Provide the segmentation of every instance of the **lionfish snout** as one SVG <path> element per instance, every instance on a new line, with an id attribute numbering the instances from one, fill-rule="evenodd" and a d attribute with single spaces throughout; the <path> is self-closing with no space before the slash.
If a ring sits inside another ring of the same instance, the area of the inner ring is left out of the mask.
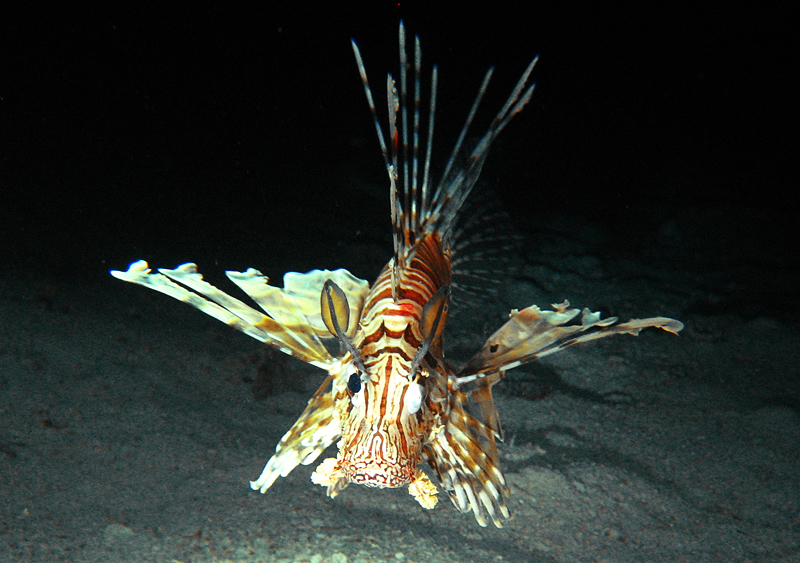
<path id="1" fill-rule="evenodd" d="M 378 488 L 393 487 L 400 487 L 411 482 L 415 474 L 416 466 L 419 462 L 418 456 L 414 456 L 397 447 L 398 443 L 391 438 L 391 428 L 371 428 L 362 426 L 358 442 L 351 447 L 343 449 L 340 467 L 346 479 L 350 482 Z"/>
<path id="2" fill-rule="evenodd" d="M 389 488 L 400 487 L 410 483 L 414 475 L 414 471 L 412 467 L 399 468 L 391 463 L 381 460 L 371 459 L 354 462 L 344 465 L 343 470 L 346 477 L 349 482 L 375 488 Z"/>

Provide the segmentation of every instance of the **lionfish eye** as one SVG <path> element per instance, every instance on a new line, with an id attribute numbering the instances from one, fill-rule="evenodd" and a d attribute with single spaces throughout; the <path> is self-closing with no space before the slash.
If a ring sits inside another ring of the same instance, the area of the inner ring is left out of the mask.
<path id="1" fill-rule="evenodd" d="M 361 389 L 361 380 L 360 376 L 357 372 L 353 372 L 350 376 L 347 384 L 348 388 L 353 394 L 357 394 Z"/>

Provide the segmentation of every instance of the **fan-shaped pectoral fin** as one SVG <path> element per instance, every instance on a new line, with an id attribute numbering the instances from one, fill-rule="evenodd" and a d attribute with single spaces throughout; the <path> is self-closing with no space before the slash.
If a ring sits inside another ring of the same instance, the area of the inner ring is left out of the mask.
<path id="1" fill-rule="evenodd" d="M 572 345 L 618 334 L 638 335 L 643 328 L 656 327 L 676 334 L 684 327 L 681 322 L 671 318 L 661 317 L 635 319 L 616 325 L 618 318 L 600 319 L 600 313 L 587 310 L 569 309 L 569 302 L 554 306 L 554 311 L 542 311 L 535 305 L 520 311 L 512 311 L 509 320 L 487 340 L 483 347 L 460 372 L 459 382 L 489 373 L 513 368 L 530 361 L 556 352 Z M 581 313 L 580 324 L 567 324 Z"/>
<path id="2" fill-rule="evenodd" d="M 285 477 L 299 464 L 307 465 L 313 463 L 324 450 L 341 436 L 339 421 L 334 416 L 334 402 L 331 387 L 334 375 L 329 375 L 316 393 L 310 400 L 302 415 L 282 438 L 276 448 L 276 452 L 267 463 L 258 479 L 250 483 L 251 488 L 263 493 L 280 477 Z"/>
<path id="3" fill-rule="evenodd" d="M 148 263 L 142 260 L 131 264 L 127 271 L 110 271 L 113 276 L 121 280 L 144 286 L 184 302 L 254 338 L 297 358 L 327 370 L 335 360 L 322 344 L 311 326 L 305 322 L 286 323 L 256 310 L 237 299 L 228 295 L 212 285 L 204 281 L 202 275 L 197 272 L 196 265 L 191 263 L 184 264 L 173 270 L 161 269 L 156 273 L 151 272 Z"/>
<path id="4" fill-rule="evenodd" d="M 486 526 L 489 518 L 499 529 L 503 524 L 503 520 L 511 517 L 505 503 L 509 493 L 501 470 L 495 443 L 496 430 L 479 420 L 469 412 L 469 396 L 458 390 L 453 390 L 451 409 L 444 427 L 441 431 L 435 433 L 433 439 L 422 447 L 426 461 L 435 473 L 454 505 L 462 512 L 472 511 L 480 526 Z M 496 421 L 496 412 L 491 404 L 489 419 Z M 488 378 L 486 378 L 486 391 L 490 387 Z"/>

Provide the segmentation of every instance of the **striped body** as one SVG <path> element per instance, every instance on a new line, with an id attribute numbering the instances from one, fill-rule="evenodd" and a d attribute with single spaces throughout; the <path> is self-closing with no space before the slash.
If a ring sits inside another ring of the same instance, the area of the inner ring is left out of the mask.
<path id="1" fill-rule="evenodd" d="M 330 445 L 337 444 L 337 457 L 323 460 L 310 477 L 334 498 L 351 482 L 375 487 L 405 487 L 424 508 L 434 508 L 440 487 L 461 512 L 471 511 L 482 527 L 490 520 L 499 528 L 509 515 L 506 505 L 508 492 L 495 441 L 502 435 L 491 389 L 507 370 L 575 344 L 617 334 L 637 334 L 645 327 L 658 327 L 676 334 L 684 326 L 674 319 L 656 317 L 617 324 L 617 318 L 601 319 L 599 313 L 569 308 L 568 301 L 544 311 L 535 305 L 511 312 L 510 317 L 458 372 L 444 361 L 442 334 L 446 326 L 453 272 L 453 227 L 460 208 L 476 183 L 492 142 L 530 98 L 534 87 L 527 82 L 537 59 L 533 59 L 489 127 L 469 153 L 462 146 L 493 71 L 487 72 L 465 123 L 437 182 L 430 173 L 438 74 L 435 66 L 431 75 L 427 122 L 423 125 L 420 40 L 415 38 L 411 62 L 406 52 L 406 35 L 401 21 L 399 88 L 390 74 L 387 79 L 388 135 L 384 136 L 360 52 L 353 41 L 356 60 L 374 122 L 389 179 L 394 255 L 371 287 L 345 270 L 286 273 L 283 288 L 272 286 L 260 271 L 227 272 L 228 277 L 256 302 L 258 310 L 204 282 L 193 263 L 152 273 L 145 261 L 132 262 L 127 271 L 111 271 L 114 277 L 151 288 L 187 303 L 270 346 L 325 370 L 329 374 L 297 421 L 283 437 L 252 488 L 263 493 L 298 466 L 312 464 Z"/>
<path id="2" fill-rule="evenodd" d="M 408 484 L 413 480 L 421 458 L 422 439 L 429 434 L 433 419 L 426 408 L 409 412 L 406 396 L 414 382 L 409 379 L 413 360 L 424 339 L 419 327 L 423 308 L 440 287 L 450 283 L 449 260 L 444 256 L 438 236 L 429 236 L 420 241 L 415 257 L 403 273 L 398 301 L 392 297 L 390 265 L 385 268 L 373 286 L 367 298 L 355 341 L 370 376 L 355 400 L 351 400 L 342 429 L 342 469 L 348 481 L 375 487 L 394 487 Z M 444 369 L 440 339 L 431 346 L 431 356 L 436 359 L 434 365 L 420 369 L 420 378 L 432 377 L 431 370 Z"/>

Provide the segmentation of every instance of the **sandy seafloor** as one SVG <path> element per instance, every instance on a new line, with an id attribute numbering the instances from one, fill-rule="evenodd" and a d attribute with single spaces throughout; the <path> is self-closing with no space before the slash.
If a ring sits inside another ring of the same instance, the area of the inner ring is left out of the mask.
<path id="1" fill-rule="evenodd" d="M 509 374 L 495 394 L 506 437 L 500 451 L 511 492 L 512 518 L 503 529 L 480 528 L 470 514 L 460 514 L 445 497 L 434 510 L 425 511 L 403 490 L 374 490 L 352 485 L 333 501 L 308 479 L 313 467 L 301 466 L 263 495 L 249 489 L 282 435 L 296 419 L 322 376 L 315 369 L 266 351 L 260 344 L 184 305 L 142 288 L 99 277 L 68 282 L 5 274 L 0 301 L 0 561 L 330 562 L 462 562 L 800 561 L 798 327 L 777 303 L 792 280 L 782 276 L 779 252 L 732 238 L 724 252 L 707 241 L 732 218 L 685 210 L 664 221 L 638 255 L 616 252 L 602 228 L 553 217 L 524 242 L 525 266 L 519 275 L 508 281 L 497 304 L 451 320 L 451 357 L 457 362 L 502 321 L 502 309 L 571 300 L 574 305 L 610 310 L 624 318 L 667 315 L 687 323 L 679 337 L 650 328 L 638 337 L 618 336 L 567 350 Z M 366 244 L 347 253 L 367 260 L 378 250 Z M 206 275 L 225 267 L 200 264 Z M 252 264 L 270 274 L 269 264 Z"/>
<path id="2" fill-rule="evenodd" d="M 334 2 L 309 8 L 262 3 L 104 3 L 84 8 L 50 6 L 0 20 L 0 325 L 0 562 L 461 562 L 606 563 L 800 562 L 800 277 L 798 273 L 796 95 L 786 77 L 797 49 L 791 15 L 761 4 L 756 10 L 642 5 L 640 9 L 537 3 L 529 13 L 503 4 L 411 9 L 396 1 L 380 14 Z M 315 466 L 301 466 L 262 495 L 249 488 L 322 379 L 321 374 L 168 297 L 108 276 L 138 258 L 165 269 L 193 260 L 212 284 L 246 299 L 222 272 L 255 267 L 279 284 L 284 271 L 343 267 L 371 281 L 392 253 L 386 177 L 348 39 L 360 42 L 383 120 L 380 78 L 397 64 L 396 35 L 400 17 L 423 38 L 424 65 L 442 65 L 433 168 L 439 175 L 487 66 L 498 67 L 471 134 L 484 130 L 532 56 L 540 52 L 534 98 L 494 144 L 482 178 L 511 210 L 521 242 L 518 273 L 501 279 L 501 292 L 453 315 L 445 332 L 450 362 L 464 362 L 515 308 L 569 301 L 623 319 L 665 315 L 686 323 L 679 337 L 656 329 L 576 346 L 509 373 L 494 393 L 506 437 L 499 450 L 511 492 L 511 518 L 502 529 L 482 528 L 444 498 L 429 512 L 404 491 L 349 487 L 333 500 L 308 479 Z"/>

